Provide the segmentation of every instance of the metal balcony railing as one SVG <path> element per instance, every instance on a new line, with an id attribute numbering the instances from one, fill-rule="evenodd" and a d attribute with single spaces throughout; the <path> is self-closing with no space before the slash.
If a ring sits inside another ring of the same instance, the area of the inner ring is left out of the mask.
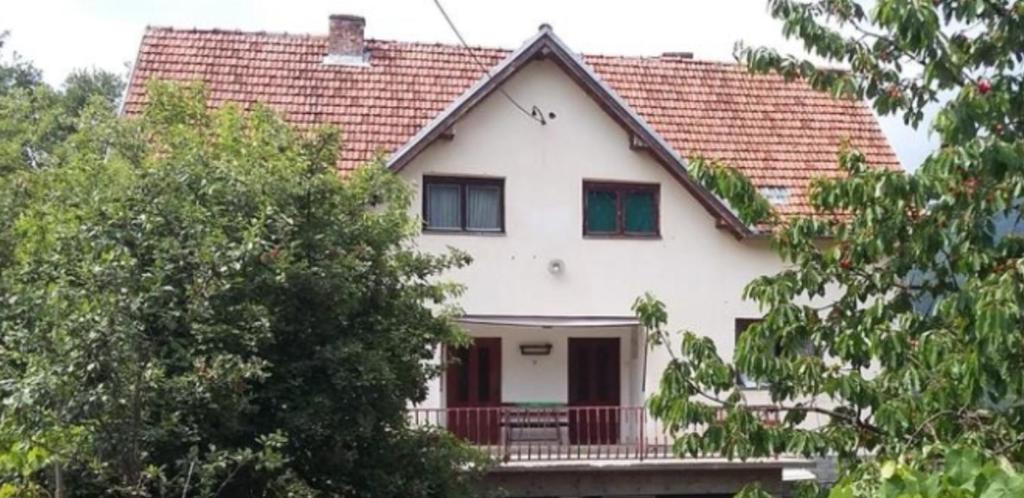
<path id="1" fill-rule="evenodd" d="M 496 406 L 492 407 L 425 408 L 410 408 L 408 415 L 410 423 L 415 427 L 435 427 L 444 428 L 459 437 L 470 442 L 492 456 L 503 461 L 639 460 L 675 459 L 672 449 L 674 439 L 663 428 L 661 422 L 649 415 L 644 407 L 602 406 L 542 407 Z M 774 406 L 754 407 L 765 424 L 778 424 L 779 412 Z"/>

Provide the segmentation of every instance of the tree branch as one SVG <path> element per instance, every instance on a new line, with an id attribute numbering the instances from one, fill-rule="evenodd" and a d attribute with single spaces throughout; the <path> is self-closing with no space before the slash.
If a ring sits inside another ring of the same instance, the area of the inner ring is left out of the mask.
<path id="1" fill-rule="evenodd" d="M 789 407 L 777 405 L 777 408 L 781 411 L 802 411 L 826 415 L 832 418 L 844 421 L 858 428 L 867 430 L 881 436 L 886 436 L 889 434 L 876 426 L 863 420 L 858 417 L 846 415 L 838 412 L 811 405 L 809 406 L 795 406 Z"/>
<path id="2" fill-rule="evenodd" d="M 878 435 L 884 436 L 888 434 L 876 426 L 856 417 L 812 405 L 806 406 L 794 406 L 772 405 L 776 410 L 783 411 L 802 411 L 822 414 L 847 423 L 861 429 L 867 430 Z M 709 401 L 719 404 L 722 408 L 730 406 L 730 403 L 712 394 L 708 393 L 695 384 L 691 379 L 688 378 L 683 380 L 693 393 Z M 673 362 L 679 363 L 680 361 L 670 346 L 668 339 L 660 330 L 658 333 L 662 343 L 667 350 Z M 744 403 L 742 406 L 749 406 Z"/>

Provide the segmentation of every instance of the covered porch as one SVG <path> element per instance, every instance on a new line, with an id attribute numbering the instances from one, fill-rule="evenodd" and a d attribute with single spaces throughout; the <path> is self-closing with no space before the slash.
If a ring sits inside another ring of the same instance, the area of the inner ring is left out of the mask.
<path id="1" fill-rule="evenodd" d="M 410 422 L 416 426 L 442 427 L 505 462 L 673 459 L 672 440 L 644 407 L 646 386 L 646 346 L 639 325 L 634 317 L 485 316 L 465 316 L 461 322 L 473 340 L 470 346 L 443 352 L 448 365 L 433 403 L 409 410 Z M 766 411 L 764 417 L 777 417 L 777 413 Z"/>

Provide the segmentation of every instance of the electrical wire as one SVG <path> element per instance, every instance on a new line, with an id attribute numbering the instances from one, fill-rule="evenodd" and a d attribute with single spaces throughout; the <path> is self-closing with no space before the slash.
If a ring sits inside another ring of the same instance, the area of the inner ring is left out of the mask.
<path id="1" fill-rule="evenodd" d="M 477 57 L 440 2 L 440 0 L 433 0 L 433 2 L 463 47 L 480 68 L 484 71 L 489 80 L 493 81 L 494 76 L 491 73 L 490 69 Z M 512 105 L 525 115 L 536 121 L 542 125 L 546 125 L 546 120 L 541 109 L 535 105 L 529 111 L 518 102 L 499 85 L 497 89 Z"/>

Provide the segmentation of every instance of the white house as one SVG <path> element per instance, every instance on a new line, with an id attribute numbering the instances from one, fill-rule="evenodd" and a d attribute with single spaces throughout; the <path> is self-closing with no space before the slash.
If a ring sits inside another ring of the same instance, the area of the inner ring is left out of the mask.
<path id="1" fill-rule="evenodd" d="M 835 156 L 843 140 L 849 140 L 880 167 L 900 168 L 872 114 L 861 103 L 834 100 L 802 83 L 751 74 L 733 64 L 697 61 L 683 52 L 651 57 L 580 56 L 544 25 L 516 51 L 363 39 L 364 20 L 354 16 L 332 16 L 328 36 L 150 28 L 143 39 L 124 110 L 137 113 L 145 103 L 144 82 L 151 77 L 206 81 L 214 103 L 266 101 L 296 124 L 331 123 L 342 127 L 346 142 L 338 167 L 346 171 L 382 152 L 391 168 L 415 189 L 414 213 L 424 220 L 418 244 L 425 251 L 466 250 L 475 262 L 449 276 L 467 286 L 462 323 L 475 344 L 467 350 L 440 352 L 438 357 L 459 359 L 432 385 L 426 402 L 409 410 L 413 423 L 441 425 L 493 453 L 501 461 L 489 478 L 515 496 L 727 496 L 753 480 L 779 490 L 784 470 L 809 463 L 783 457 L 764 461 L 730 462 L 716 458 L 682 459 L 671 455 L 671 439 L 643 408 L 669 358 L 662 350 L 648 348 L 629 306 L 648 290 L 667 303 L 672 329 L 687 329 L 710 335 L 724 354 L 731 354 L 738 331 L 760 314 L 741 294 L 751 279 L 783 268 L 761 234 L 741 223 L 726 205 L 687 176 L 684 158 L 697 153 L 726 161 L 745 171 L 785 216 L 807 212 L 806 189 L 810 178 L 837 173 Z M 752 403 L 767 399 L 750 384 Z"/>

